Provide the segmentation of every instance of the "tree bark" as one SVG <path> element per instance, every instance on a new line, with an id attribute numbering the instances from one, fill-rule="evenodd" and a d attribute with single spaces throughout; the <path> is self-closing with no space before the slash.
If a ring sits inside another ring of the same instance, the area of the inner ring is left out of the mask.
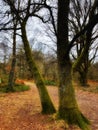
<path id="1" fill-rule="evenodd" d="M 14 88 L 15 77 L 15 72 L 16 58 L 16 26 L 18 25 L 14 25 L 13 39 L 13 53 L 12 58 L 11 69 L 9 75 L 8 83 L 7 90 L 5 91 L 9 92 L 13 92 L 14 90 L 13 86 Z"/>
<path id="2" fill-rule="evenodd" d="M 70 0 L 58 0 L 58 14 L 57 35 L 57 55 L 58 61 L 59 79 L 59 107 L 58 114 L 59 118 L 61 118 L 68 122 L 68 124 L 75 124 L 79 126 L 82 130 L 89 130 L 88 123 L 89 125 L 89 122 L 80 111 L 78 107 L 77 102 L 75 97 L 75 93 L 72 82 L 72 64 L 69 55 L 68 50 L 69 50 L 68 33 L 68 20 L 69 6 Z"/>
<path id="3" fill-rule="evenodd" d="M 47 114 L 51 114 L 56 112 L 56 111 L 52 102 L 49 95 L 47 90 L 44 84 L 44 82 L 42 78 L 36 65 L 32 56 L 32 54 L 29 44 L 26 33 L 26 29 L 25 28 L 26 24 L 24 21 L 21 25 L 22 38 L 24 46 L 24 48 L 26 56 L 27 62 L 29 66 L 31 73 L 32 74 L 35 81 L 36 85 L 37 86 L 40 98 L 42 107 L 42 113 Z"/>
<path id="4" fill-rule="evenodd" d="M 84 87 L 90 86 L 88 84 L 88 80 L 87 76 L 88 74 L 88 70 L 86 71 L 82 70 L 84 71 L 79 72 L 79 84 Z"/>

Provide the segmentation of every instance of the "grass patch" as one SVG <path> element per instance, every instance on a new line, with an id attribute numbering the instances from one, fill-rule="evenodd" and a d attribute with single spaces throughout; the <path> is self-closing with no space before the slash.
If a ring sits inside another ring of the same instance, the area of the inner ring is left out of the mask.
<path id="1" fill-rule="evenodd" d="M 14 88 L 15 91 L 17 92 L 26 91 L 30 89 L 30 87 L 26 85 L 24 85 L 16 84 Z"/>
<path id="2" fill-rule="evenodd" d="M 44 81 L 45 85 L 49 85 L 56 86 L 57 85 L 55 81 L 50 80 L 46 80 Z"/>
<path id="3" fill-rule="evenodd" d="M 21 92 L 26 91 L 30 89 L 30 87 L 26 85 L 15 84 L 14 87 L 14 92 Z M 7 93 L 6 89 L 7 91 L 7 85 L 3 84 L 4 85 L 0 85 L 0 93 Z M 9 90 L 9 92 L 10 92 L 10 91 Z"/>

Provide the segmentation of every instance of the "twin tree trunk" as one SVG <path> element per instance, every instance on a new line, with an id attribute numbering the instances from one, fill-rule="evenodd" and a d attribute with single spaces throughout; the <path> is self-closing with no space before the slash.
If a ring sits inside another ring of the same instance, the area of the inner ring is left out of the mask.
<path id="1" fill-rule="evenodd" d="M 80 111 L 77 104 L 75 96 L 75 92 L 72 83 L 72 66 L 71 61 L 69 55 L 69 50 L 68 33 L 68 20 L 69 6 L 70 0 L 58 0 L 58 22 L 57 27 L 58 31 L 57 40 L 57 53 L 58 61 L 59 79 L 59 105 L 58 116 L 68 122 L 68 124 L 76 124 L 83 130 L 89 130 L 89 128 L 88 126 L 89 122 Z"/>
<path id="2" fill-rule="evenodd" d="M 31 72 L 34 78 L 36 85 L 37 86 L 40 98 L 42 107 L 42 113 L 47 114 L 51 114 L 56 112 L 56 111 L 50 98 L 47 90 L 44 84 L 44 82 L 40 74 L 36 65 L 32 56 L 32 54 L 29 44 L 26 33 L 26 29 L 25 28 L 26 24 L 24 21 L 21 25 L 22 38 L 24 46 L 24 48 L 26 56 L 27 62 L 29 66 Z"/>

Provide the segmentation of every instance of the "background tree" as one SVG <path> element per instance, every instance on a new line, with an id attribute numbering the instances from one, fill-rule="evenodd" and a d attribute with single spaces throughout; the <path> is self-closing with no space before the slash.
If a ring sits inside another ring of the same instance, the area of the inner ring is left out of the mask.
<path id="1" fill-rule="evenodd" d="M 23 45 L 20 45 L 18 48 L 16 57 L 17 59 L 16 58 L 17 62 L 16 67 L 16 72 L 17 78 L 22 79 L 28 79 L 32 78 L 31 74 L 30 73 L 29 67 L 26 61 L 26 58 L 24 50 Z"/>
<path id="2" fill-rule="evenodd" d="M 76 68 L 76 72 L 77 70 L 79 74 L 79 81 L 82 86 L 86 86 L 88 85 L 87 80 L 88 71 L 91 63 L 94 59 L 96 54 L 96 49 L 98 48 L 94 48 L 91 47 L 95 45 L 95 42 L 94 42 L 97 38 L 96 31 L 97 33 L 97 29 L 98 28 L 94 29 L 94 32 L 92 28 L 92 30 L 90 30 L 89 34 L 85 34 L 79 37 L 75 42 L 76 46 L 75 44 L 76 49 L 74 48 L 76 51 L 73 50 L 72 53 L 74 52 L 74 54 L 72 54 L 74 60 L 76 60 L 81 54 L 81 53 L 87 44 L 89 45 L 88 49 L 87 50 L 84 58 L 83 59 L 81 65 Z M 92 9 L 94 5 L 94 3 L 91 3 L 93 2 L 87 0 L 83 1 L 73 0 L 71 4 L 70 17 L 70 26 L 69 26 L 71 31 L 70 32 L 71 36 L 75 35 L 76 34 L 81 30 L 84 28 L 84 27 L 89 21 L 94 14 L 94 10 L 92 10 Z M 92 50 L 93 49 L 93 53 L 91 58 L 90 56 L 90 53 Z M 81 15 L 84 14 L 86 15 Z M 95 49 L 95 53 L 94 50 L 94 49 Z"/>
<path id="3" fill-rule="evenodd" d="M 52 84 L 56 85 L 58 79 L 57 76 L 57 60 L 55 56 L 56 55 L 54 55 L 49 52 L 47 54 L 45 53 L 44 55 L 44 50 L 42 48 L 44 47 L 41 47 L 41 50 L 39 47 L 35 47 L 38 49 L 33 49 L 32 55 L 36 64 L 37 64 L 37 68 L 38 67 L 41 74 L 44 78 L 45 82 L 47 85 Z M 17 78 L 24 79 L 32 79 L 33 77 L 34 76 L 30 74 L 30 71 L 28 66 L 26 62 L 26 58 L 24 52 L 23 46 L 20 46 L 17 53 L 17 64 L 16 68 Z M 38 44 L 37 46 L 39 46 Z"/>
<path id="4" fill-rule="evenodd" d="M 43 76 L 46 78 L 44 79 L 52 82 L 54 82 L 54 85 L 56 82 L 56 85 L 58 81 L 58 77 L 57 74 L 58 76 L 57 71 L 57 57 L 56 59 L 55 55 L 51 54 L 47 54 L 46 56 L 45 54 L 44 65 L 43 63 L 44 67 L 44 69 Z"/>

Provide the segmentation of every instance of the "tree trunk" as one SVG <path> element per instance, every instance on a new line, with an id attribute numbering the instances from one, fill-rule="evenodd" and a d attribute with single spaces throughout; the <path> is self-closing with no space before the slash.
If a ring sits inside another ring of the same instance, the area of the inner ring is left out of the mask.
<path id="1" fill-rule="evenodd" d="M 13 92 L 14 90 L 13 86 L 14 88 L 15 77 L 15 72 L 16 58 L 16 26 L 18 25 L 14 25 L 14 29 L 13 38 L 13 53 L 12 58 L 11 69 L 9 75 L 8 83 L 7 90 L 5 91 L 9 92 Z"/>
<path id="2" fill-rule="evenodd" d="M 14 56 L 12 60 L 11 68 L 9 76 L 8 84 L 7 88 L 7 92 L 13 92 L 14 90 L 14 88 L 13 88 L 15 84 L 14 85 L 15 79 L 15 72 L 16 58 Z"/>
<path id="3" fill-rule="evenodd" d="M 32 76 L 33 75 L 36 85 L 37 86 L 40 97 L 42 108 L 42 113 L 47 114 L 51 114 L 56 112 L 56 111 L 50 98 L 47 90 L 45 86 L 42 78 L 35 63 L 33 57 L 32 59 L 32 54 L 29 44 L 26 33 L 25 25 L 27 24 L 23 23 L 22 24 L 21 26 L 22 38 L 24 46 L 24 48 L 26 56 L 27 62 L 29 66 Z"/>
<path id="4" fill-rule="evenodd" d="M 59 107 L 58 114 L 59 118 L 61 118 L 68 122 L 68 124 L 75 124 L 79 126 L 82 130 L 89 130 L 88 123 L 89 125 L 89 122 L 80 111 L 78 107 L 77 102 L 75 96 L 75 92 L 72 83 L 72 66 L 69 55 L 69 50 L 68 33 L 68 22 L 69 4 L 70 0 L 58 0 L 58 22 L 57 27 L 58 31 L 57 42 L 57 55 L 58 61 L 59 79 Z"/>
<path id="5" fill-rule="evenodd" d="M 84 70 L 81 72 L 79 72 L 79 84 L 84 87 L 85 87 L 89 86 L 87 80 L 88 82 L 87 74 L 88 76 L 88 71 L 84 71 Z"/>

